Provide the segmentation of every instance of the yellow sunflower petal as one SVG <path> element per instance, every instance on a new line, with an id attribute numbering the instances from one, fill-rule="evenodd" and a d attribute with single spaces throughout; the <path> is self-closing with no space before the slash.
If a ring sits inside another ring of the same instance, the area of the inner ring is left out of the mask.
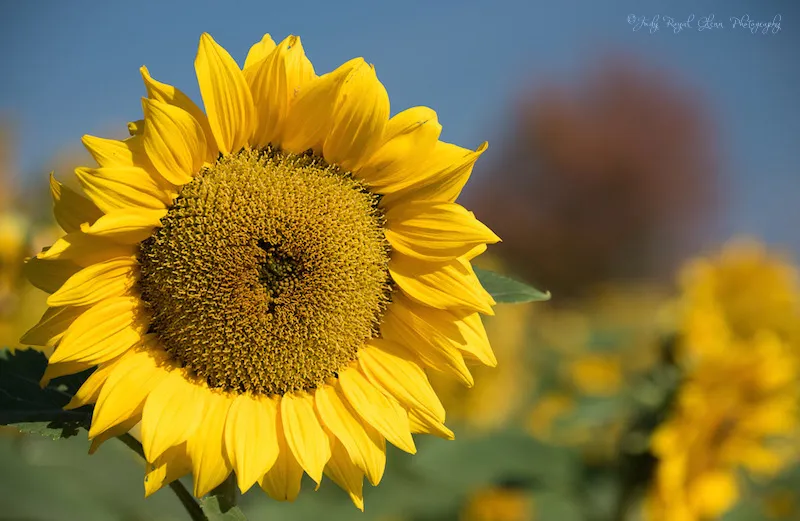
<path id="1" fill-rule="evenodd" d="M 365 473 L 372 484 L 377 485 L 382 478 L 385 468 L 385 440 L 376 429 L 360 420 L 344 398 L 340 394 L 338 384 L 334 385 L 327 384 L 318 387 L 315 396 L 316 408 L 323 422 L 330 433 L 337 438 L 346 449 L 354 464 L 360 468 Z"/>
<path id="2" fill-rule="evenodd" d="M 201 422 L 187 443 L 187 451 L 191 459 L 194 478 L 194 495 L 199 498 L 210 492 L 227 478 L 232 470 L 224 445 L 224 431 L 227 415 L 232 401 L 230 397 L 206 388 L 197 395 L 204 409 Z"/>
<path id="3" fill-rule="evenodd" d="M 50 247 L 39 253 L 36 258 L 42 262 L 31 262 L 31 275 L 35 276 L 44 282 L 49 281 L 51 282 L 67 273 L 71 269 L 73 264 L 84 268 L 116 257 L 133 255 L 137 249 L 134 245 L 124 244 L 102 237 L 86 234 L 81 231 L 69 233 L 59 239 Z M 55 272 L 50 275 L 41 274 L 37 271 L 51 269 Z"/>
<path id="4" fill-rule="evenodd" d="M 397 252 L 390 259 L 389 270 L 392 278 L 406 295 L 417 302 L 439 309 L 465 308 L 491 315 L 495 314 L 491 307 L 495 302 L 483 289 L 469 263 L 458 259 L 442 263 L 431 263 Z"/>
<path id="5" fill-rule="evenodd" d="M 417 410 L 424 411 L 440 421 L 445 421 L 445 409 L 431 386 L 423 369 L 417 364 L 412 355 L 399 345 L 383 339 L 371 339 L 367 345 L 359 350 L 359 366 L 371 383 L 395 399 L 408 410 Z"/>
<path id="6" fill-rule="evenodd" d="M 477 297 L 483 301 L 488 302 L 490 306 L 495 306 L 497 303 L 491 295 L 483 286 L 472 267 L 471 260 L 485 252 L 487 248 L 487 244 L 480 244 L 456 261 L 462 266 L 458 268 L 458 272 L 464 274 L 468 284 Z M 485 314 L 494 315 L 494 311 Z"/>
<path id="7" fill-rule="evenodd" d="M 294 501 L 300 492 L 303 469 L 288 446 L 286 440 L 280 411 L 278 417 L 277 439 L 279 452 L 275 463 L 258 482 L 262 489 L 273 499 L 280 501 Z"/>
<path id="8" fill-rule="evenodd" d="M 266 33 L 259 42 L 257 42 L 251 46 L 246 57 L 244 67 L 245 70 L 264 59 L 275 49 L 276 45 L 270 34 Z"/>
<path id="9" fill-rule="evenodd" d="M 82 142 L 85 147 L 93 157 L 100 167 L 123 167 L 146 166 L 147 164 L 142 145 L 142 141 L 140 137 L 123 140 L 119 140 L 104 138 L 88 135 L 82 136 Z"/>
<path id="10" fill-rule="evenodd" d="M 237 397 L 232 404 L 227 417 L 224 435 L 226 452 L 235 471 L 240 490 L 244 493 L 270 469 L 278 457 L 277 426 L 277 411 L 278 407 L 275 398 L 242 394 Z"/>
<path id="11" fill-rule="evenodd" d="M 55 351 L 50 358 L 51 362 L 83 362 L 98 364 L 116 357 L 139 343 L 144 332 L 147 328 L 149 320 L 141 306 L 139 297 L 116 297 L 100 302 L 86 311 L 73 322 L 60 341 Z"/>
<path id="12" fill-rule="evenodd" d="M 156 459 L 153 463 L 148 465 L 144 480 L 145 492 L 145 497 L 148 497 L 164 486 L 192 471 L 191 461 L 187 452 L 187 444 L 183 443 L 166 449 L 163 455 Z"/>
<path id="13" fill-rule="evenodd" d="M 384 87 L 377 78 L 373 67 L 361 61 L 350 73 L 342 85 L 336 109 L 333 114 L 333 125 L 323 145 L 323 157 L 329 162 L 335 163 L 347 170 L 357 170 L 372 154 L 381 142 L 383 131 L 388 119 L 390 107 L 388 95 Z"/>
<path id="14" fill-rule="evenodd" d="M 422 412 L 414 411 L 409 411 L 409 420 L 412 433 L 418 433 L 431 434 L 444 439 L 451 440 L 455 439 L 455 434 L 440 421 Z"/>
<path id="15" fill-rule="evenodd" d="M 128 432 L 132 429 L 140 422 L 140 415 L 136 415 L 110 428 L 92 439 L 88 453 L 93 454 L 97 451 L 102 444 L 109 440 L 117 437 Z"/>
<path id="16" fill-rule="evenodd" d="M 258 117 L 252 144 L 260 147 L 271 143 L 278 144 L 282 135 L 283 127 L 296 92 L 307 83 L 316 77 L 312 64 L 306 57 L 299 37 L 289 36 L 259 62 L 250 66 L 246 64 L 244 74 L 252 93 Z"/>
<path id="17" fill-rule="evenodd" d="M 492 349 L 484 326 L 481 317 L 477 312 L 469 313 L 462 313 L 458 312 L 459 320 L 456 322 L 465 340 L 463 344 L 459 348 L 464 351 L 468 358 L 476 360 L 485 365 L 492 367 L 497 367 L 497 359 Z"/>
<path id="18" fill-rule="evenodd" d="M 48 293 L 53 293 L 61 287 L 66 280 L 80 270 L 80 266 L 70 260 L 45 260 L 34 257 L 25 261 L 23 268 L 23 274 L 32 285 Z"/>
<path id="19" fill-rule="evenodd" d="M 141 242 L 152 234 L 155 228 L 161 226 L 161 220 L 167 213 L 167 209 L 157 210 L 151 210 L 135 208 L 122 209 L 102 216 L 93 224 L 84 223 L 81 227 L 81 231 L 88 235 L 94 235 L 107 238 L 111 240 L 125 244 L 133 244 Z"/>
<path id="20" fill-rule="evenodd" d="M 302 87 L 292 105 L 285 123 L 282 139 L 282 147 L 290 152 L 299 153 L 312 149 L 321 155 L 323 144 L 332 127 L 335 110 L 339 101 L 339 93 L 344 83 L 354 68 L 364 63 L 363 58 L 356 58 L 345 63 L 332 72 L 319 77 L 310 81 Z"/>
<path id="21" fill-rule="evenodd" d="M 82 223 L 94 223 L 103 213 L 93 202 L 57 181 L 52 173 L 50 175 L 50 189 L 53 202 L 54 215 L 57 222 L 62 229 L 67 233 L 77 231 Z"/>
<path id="22" fill-rule="evenodd" d="M 89 369 L 93 367 L 91 364 L 80 362 L 69 362 L 65 363 L 49 363 L 40 381 L 40 386 L 43 388 L 47 386 L 52 379 L 67 375 L 75 374 Z"/>
<path id="23" fill-rule="evenodd" d="M 202 153 L 202 158 L 208 161 L 213 161 L 217 154 L 216 144 L 213 142 L 211 130 L 206 114 L 187 96 L 181 91 L 173 86 L 157 81 L 151 77 L 147 68 L 143 66 L 140 69 L 147 91 L 148 98 L 166 103 L 179 108 L 191 115 L 200 126 L 202 130 L 207 147 Z"/>
<path id="24" fill-rule="evenodd" d="M 463 256 L 459 258 L 459 261 L 468 265 L 471 267 L 470 261 L 482 254 L 488 249 L 486 244 L 479 244 L 472 248 L 469 252 Z M 486 292 L 487 297 L 491 300 L 491 296 Z M 492 298 L 493 306 L 495 303 Z"/>
<path id="25" fill-rule="evenodd" d="M 131 137 L 137 136 L 141 136 L 144 131 L 144 120 L 143 119 L 134 121 L 127 123 L 127 129 Z"/>
<path id="26" fill-rule="evenodd" d="M 177 186 L 187 184 L 200 169 L 207 158 L 207 143 L 202 127 L 192 115 L 179 107 L 153 99 L 142 98 L 142 104 L 146 122 L 143 139 L 143 145 L 148 157 L 156 171 L 169 182 Z"/>
<path id="27" fill-rule="evenodd" d="M 175 193 L 162 184 L 144 169 L 137 167 L 120 167 L 118 168 L 77 168 L 75 173 L 89 198 L 105 213 L 124 208 L 162 209 L 166 208 L 171 204 Z"/>
<path id="28" fill-rule="evenodd" d="M 98 397 L 92 418 L 92 424 L 89 431 L 89 437 L 94 438 L 109 429 L 135 416 L 141 415 L 145 400 L 149 394 L 167 375 L 168 371 L 161 367 L 165 360 L 165 355 L 149 349 L 143 349 L 133 352 L 124 358 L 115 368 L 109 376 Z M 153 342 L 153 337 L 143 340 L 143 342 Z"/>
<path id="29" fill-rule="evenodd" d="M 395 192 L 424 180 L 426 175 L 430 175 L 431 171 L 419 167 L 433 150 L 438 140 L 442 128 L 434 111 L 426 107 L 413 107 L 395 115 L 387 123 L 382 143 L 378 149 L 358 172 L 359 177 L 365 180 L 372 190 L 383 194 Z"/>
<path id="30" fill-rule="evenodd" d="M 464 255 L 479 244 L 494 243 L 500 240 L 491 230 L 479 221 L 463 207 L 454 203 L 439 203 L 424 201 L 417 201 L 391 208 L 386 212 L 387 228 L 384 233 L 391 246 L 401 253 L 423 260 L 437 262 L 452 260 Z"/>
<path id="31" fill-rule="evenodd" d="M 429 308 L 425 309 L 409 301 L 397 294 L 385 313 L 381 326 L 382 337 L 411 349 L 427 367 L 441 371 L 448 370 L 469 388 L 474 384 L 474 380 L 459 350 L 464 342 L 463 336 L 455 322 L 455 317 L 446 311 Z"/>
<path id="32" fill-rule="evenodd" d="M 67 307 L 49 308 L 47 309 L 38 323 L 23 335 L 20 342 L 27 345 L 44 346 L 52 347 L 62 338 L 69 326 L 83 313 L 89 308 L 87 307 L 81 307 L 65 306 Z"/>
<path id="33" fill-rule="evenodd" d="M 195 62 L 195 68 L 200 90 L 213 136 L 221 153 L 228 154 L 237 151 L 246 145 L 255 127 L 255 110 L 251 93 L 241 71 L 235 61 L 225 49 L 218 45 L 208 33 L 202 33 Z"/>
<path id="34" fill-rule="evenodd" d="M 153 461 L 161 455 L 170 447 L 178 445 L 189 439 L 197 428 L 205 412 L 204 395 L 207 391 L 187 379 L 186 373 L 182 370 L 172 370 L 151 392 L 147 398 L 142 412 L 141 433 L 142 445 L 147 461 Z"/>
<path id="35" fill-rule="evenodd" d="M 102 364 L 88 377 L 77 391 L 70 401 L 64 408 L 68 410 L 95 403 L 100 395 L 103 386 L 120 361 L 124 359 L 124 355 L 120 357 Z"/>
<path id="36" fill-rule="evenodd" d="M 120 257 L 92 265 L 79 271 L 69 278 L 60 289 L 52 294 L 47 300 L 48 306 L 59 306 L 70 305 L 74 306 L 91 304 L 107 298 L 122 295 L 135 284 L 138 264 L 134 257 Z"/>
<path id="37" fill-rule="evenodd" d="M 331 457 L 325 469 L 325 474 L 340 487 L 347 492 L 349 496 L 357 508 L 363 512 L 364 508 L 363 489 L 363 480 L 364 474 L 362 470 L 351 461 L 347 451 L 339 441 L 331 436 Z"/>
<path id="38" fill-rule="evenodd" d="M 395 192 L 389 193 L 385 196 L 381 203 L 384 208 L 388 208 L 411 201 L 420 200 L 446 202 L 454 202 L 458 197 L 471 174 L 476 160 L 488 149 L 488 143 L 483 143 L 474 151 L 439 141 L 427 158 L 418 168 L 417 182 Z"/>
<path id="39" fill-rule="evenodd" d="M 345 397 L 361 417 L 381 433 L 389 441 L 400 449 L 413 454 L 416 449 L 410 430 L 407 413 L 396 400 L 386 396 L 367 380 L 361 372 L 352 367 L 339 371 L 339 380 Z"/>
<path id="40" fill-rule="evenodd" d="M 315 413 L 313 397 L 306 392 L 286 393 L 281 400 L 281 416 L 285 438 L 288 446 L 301 466 L 316 483 L 320 483 L 325 465 L 330 457 L 330 448 L 328 439 Z"/>

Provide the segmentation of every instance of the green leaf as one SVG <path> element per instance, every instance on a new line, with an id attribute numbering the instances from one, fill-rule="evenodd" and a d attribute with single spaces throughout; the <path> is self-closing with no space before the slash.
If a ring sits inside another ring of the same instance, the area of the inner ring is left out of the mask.
<path id="1" fill-rule="evenodd" d="M 494 272 L 475 267 L 474 270 L 483 287 L 490 293 L 497 303 L 520 303 L 549 300 L 551 296 L 550 292 L 542 292 L 524 283 Z"/>
<path id="2" fill-rule="evenodd" d="M 246 521 L 246 517 L 242 511 L 236 506 L 230 508 L 223 512 L 217 496 L 210 496 L 200 501 L 201 507 L 205 515 L 208 517 L 209 521 Z"/>
<path id="3" fill-rule="evenodd" d="M 85 422 L 68 420 L 64 421 L 60 420 L 54 420 L 49 422 L 44 421 L 38 422 L 24 422 L 11 424 L 22 432 L 30 434 L 35 434 L 53 439 L 67 438 L 78 434 L 79 427 L 85 427 Z"/>
<path id="4" fill-rule="evenodd" d="M 44 435 L 56 439 L 75 435 L 80 427 L 87 427 L 91 416 L 91 408 L 87 406 L 68 411 L 62 410 L 90 373 L 86 372 L 54 379 L 44 388 L 38 385 L 47 365 L 47 360 L 43 353 L 31 349 L 12 352 L 8 350 L 0 351 L 0 425 L 14 425 L 22 431 Z"/>

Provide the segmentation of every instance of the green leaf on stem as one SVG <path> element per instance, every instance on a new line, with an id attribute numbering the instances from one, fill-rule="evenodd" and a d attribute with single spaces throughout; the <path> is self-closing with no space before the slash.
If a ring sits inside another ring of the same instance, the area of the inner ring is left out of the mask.
<path id="1" fill-rule="evenodd" d="M 532 287 L 524 283 L 494 272 L 475 267 L 474 270 L 482 286 L 490 293 L 497 303 L 522 303 L 540 301 L 548 301 L 551 297 L 550 292 L 543 292 Z"/>
<path id="2" fill-rule="evenodd" d="M 218 496 L 211 495 L 200 501 L 201 508 L 209 521 L 246 521 L 246 517 L 244 514 L 238 507 L 234 506 L 223 512 Z"/>
<path id="3" fill-rule="evenodd" d="M 41 387 L 39 383 L 47 365 L 47 360 L 43 353 L 32 349 L 12 351 L 5 349 L 0 352 L 0 425 L 12 425 L 24 432 L 34 433 L 57 439 L 76 435 L 79 428 L 88 426 L 91 416 L 91 408 L 87 407 L 66 411 L 62 409 L 71 399 L 90 373 L 89 371 L 52 380 L 47 386 Z"/>

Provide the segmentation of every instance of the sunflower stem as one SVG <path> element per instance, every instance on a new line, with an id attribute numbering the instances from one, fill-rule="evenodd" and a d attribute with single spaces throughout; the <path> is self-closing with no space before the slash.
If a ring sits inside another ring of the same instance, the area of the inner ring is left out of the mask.
<path id="1" fill-rule="evenodd" d="M 226 512 L 237 505 L 239 494 L 234 474 L 231 474 L 228 478 L 215 488 L 212 490 L 211 495 L 217 496 L 221 512 Z"/>
<path id="2" fill-rule="evenodd" d="M 169 486 L 181 502 L 193 521 L 208 521 L 207 517 L 198 503 L 192 495 L 178 479 L 176 479 L 169 484 Z"/>
<path id="3" fill-rule="evenodd" d="M 170 489 L 174 492 L 189 515 L 192 521 L 209 521 L 199 504 L 180 481 L 176 479 L 169 484 Z M 146 460 L 144 454 L 141 444 L 132 436 L 128 432 L 118 437 L 122 442 L 141 457 Z"/>

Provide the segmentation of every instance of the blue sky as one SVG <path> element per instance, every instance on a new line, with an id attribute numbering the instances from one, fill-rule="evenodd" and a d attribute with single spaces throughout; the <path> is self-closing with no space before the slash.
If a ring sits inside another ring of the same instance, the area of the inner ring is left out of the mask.
<path id="1" fill-rule="evenodd" d="M 5 75 L 0 85 L 0 115 L 10 116 L 17 125 L 20 169 L 27 175 L 43 175 L 47 160 L 56 152 L 78 142 L 83 133 L 104 135 L 141 116 L 140 99 L 144 92 L 138 70 L 145 63 L 155 78 L 177 85 L 195 99 L 200 99 L 192 65 L 199 36 L 205 30 L 242 62 L 249 46 L 268 31 L 276 39 L 298 33 L 318 73 L 327 71 L 353 56 L 363 56 L 374 64 L 391 97 L 393 113 L 414 105 L 429 105 L 437 111 L 444 127 L 443 139 L 471 148 L 488 139 L 492 146 L 481 161 L 487 165 L 501 150 L 502 131 L 517 95 L 545 81 L 577 76 L 609 50 L 632 52 L 649 66 L 673 72 L 678 82 L 692 86 L 704 95 L 719 129 L 725 170 L 727 214 L 717 235 L 721 239 L 736 232 L 755 234 L 800 252 L 795 199 L 800 192 L 800 63 L 797 59 L 800 39 L 800 9 L 795 2 L 724 0 L 698 2 L 592 1 L 537 2 L 533 1 L 347 2 L 194 1 L 176 2 L 27 1 L 3 2 L 0 8 L 0 44 L 4 50 L 0 62 Z M 657 33 L 634 32 L 626 20 L 629 14 L 681 17 L 714 15 L 729 27 L 715 31 L 686 30 L 676 35 L 663 25 Z M 779 13 L 783 23 L 779 34 L 763 35 L 730 28 L 729 18 L 748 14 L 752 20 L 770 20 Z M 483 174 L 479 162 L 475 176 Z"/>

